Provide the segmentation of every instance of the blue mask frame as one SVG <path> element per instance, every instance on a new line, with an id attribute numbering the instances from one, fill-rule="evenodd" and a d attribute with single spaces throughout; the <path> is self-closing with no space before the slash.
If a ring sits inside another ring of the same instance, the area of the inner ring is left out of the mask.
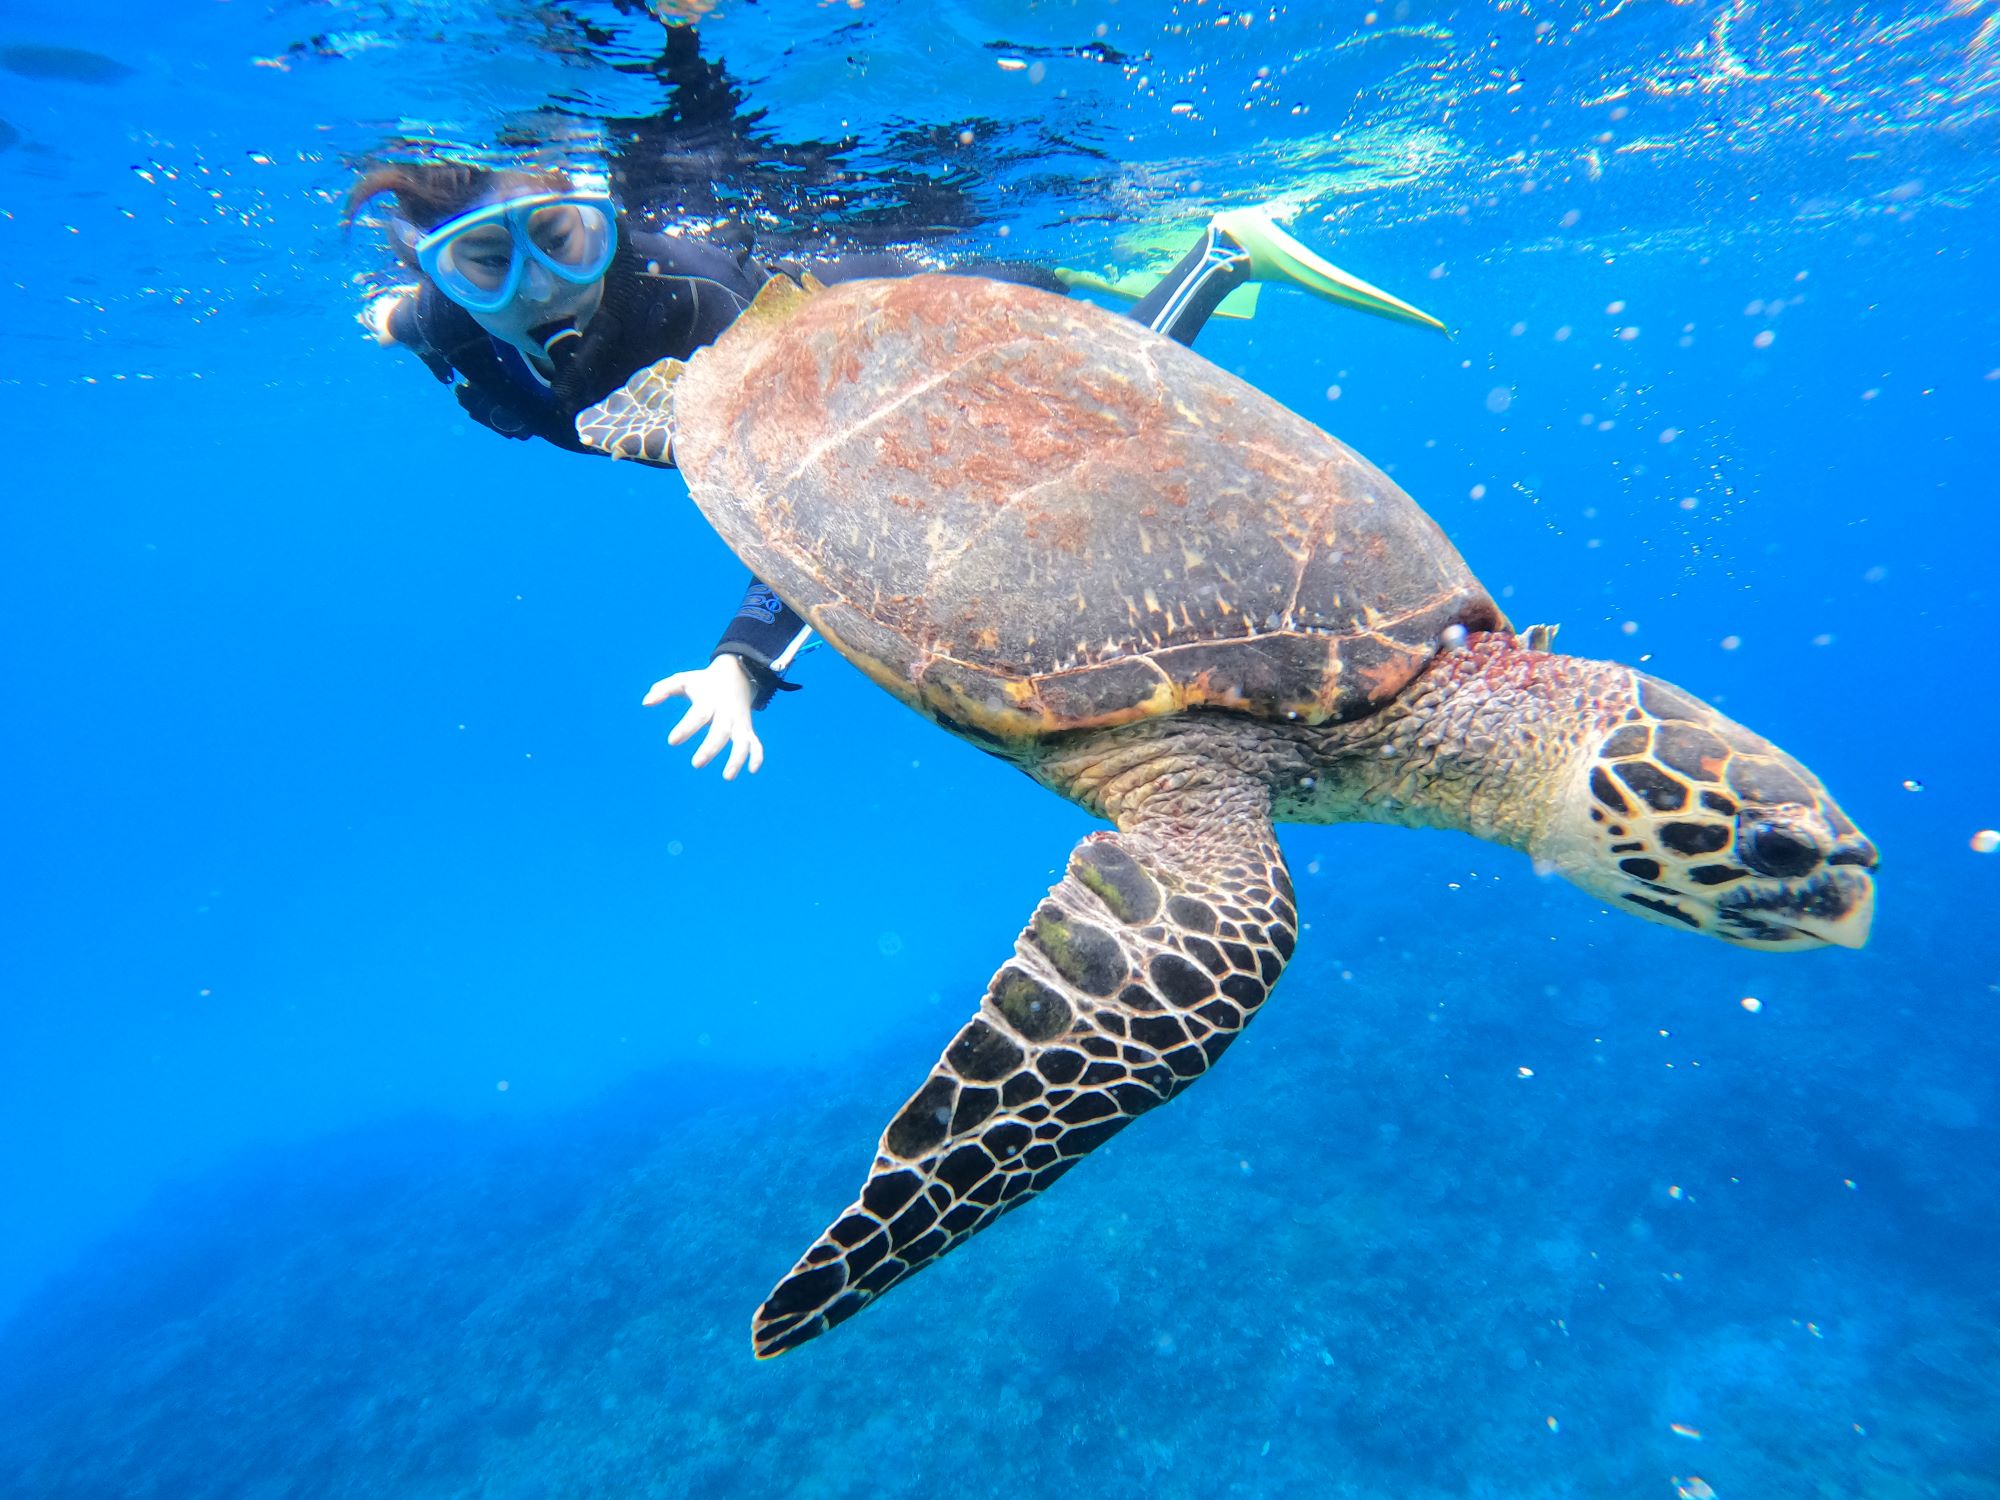
<path id="1" fill-rule="evenodd" d="M 559 280 L 584 286 L 603 277 L 615 255 L 617 243 L 617 207 L 606 194 L 570 191 L 537 193 L 498 201 L 459 215 L 425 234 L 404 220 L 397 220 L 397 231 L 412 250 L 420 269 L 444 294 L 469 311 L 480 314 L 498 311 L 516 298 L 531 260 Z M 481 287 L 451 265 L 448 252 L 453 242 L 469 231 L 495 225 L 507 228 L 512 248 L 509 267 L 495 288 Z M 559 260 L 534 241 L 529 221 L 538 210 L 559 205 L 573 206 L 583 213 L 587 226 L 594 224 L 601 240 L 584 261 L 572 263 Z"/>

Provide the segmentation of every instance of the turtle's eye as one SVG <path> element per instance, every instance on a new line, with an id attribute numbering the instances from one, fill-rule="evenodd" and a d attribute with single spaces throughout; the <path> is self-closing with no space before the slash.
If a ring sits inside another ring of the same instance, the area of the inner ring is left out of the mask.
<path id="1" fill-rule="evenodd" d="M 1744 863 L 1761 874 L 1781 878 L 1795 878 L 1809 874 L 1821 863 L 1822 855 L 1815 842 L 1802 830 L 1783 827 L 1768 821 L 1759 821 L 1749 825 L 1739 836 L 1739 853 Z"/>

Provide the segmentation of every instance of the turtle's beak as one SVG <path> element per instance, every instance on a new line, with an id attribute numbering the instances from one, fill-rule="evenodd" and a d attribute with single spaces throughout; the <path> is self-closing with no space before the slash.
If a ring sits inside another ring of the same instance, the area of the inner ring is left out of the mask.
<path id="1" fill-rule="evenodd" d="M 1800 950 L 1827 945 L 1859 950 L 1868 941 L 1874 910 L 1874 878 L 1869 868 L 1848 864 L 1826 865 L 1809 877 L 1776 889 L 1739 888 L 1739 900 L 1718 903 L 1721 924 L 1715 935 L 1766 951 Z"/>
<path id="2" fill-rule="evenodd" d="M 1809 912 L 1790 919 L 1790 925 L 1818 941 L 1851 949 L 1861 949 L 1869 939 L 1874 908 L 1874 879 L 1870 870 L 1851 866 L 1833 866 L 1814 878 L 1817 890 Z"/>
<path id="3" fill-rule="evenodd" d="M 1847 911 L 1837 917 L 1817 913 L 1794 920 L 1791 924 L 1807 936 L 1845 948 L 1859 948 L 1868 942 L 1868 928 L 1874 924 L 1874 877 L 1865 870 L 1843 870 L 1837 867 L 1821 877 L 1836 882 Z M 1829 899 L 1825 906 L 1831 908 L 1837 903 Z"/>

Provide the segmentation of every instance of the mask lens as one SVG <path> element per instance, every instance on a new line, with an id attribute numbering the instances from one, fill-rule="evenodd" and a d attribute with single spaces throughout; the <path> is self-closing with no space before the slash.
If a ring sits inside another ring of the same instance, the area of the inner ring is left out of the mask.
<path id="1" fill-rule="evenodd" d="M 536 210 L 528 219 L 529 234 L 535 245 L 546 257 L 566 266 L 580 265 L 587 257 L 589 249 L 581 221 L 581 211 L 573 204 L 556 204 Z"/>
<path id="2" fill-rule="evenodd" d="M 487 224 L 470 229 L 448 240 L 439 250 L 437 268 L 440 279 L 455 281 L 475 293 L 491 295 L 504 285 L 513 266 L 515 251 L 512 235 L 503 224 Z"/>
<path id="3" fill-rule="evenodd" d="M 528 240 L 537 258 L 566 279 L 588 281 L 603 273 L 611 258 L 614 242 L 611 216 L 600 206 L 572 201 L 537 207 L 528 217 L 526 228 Z"/>

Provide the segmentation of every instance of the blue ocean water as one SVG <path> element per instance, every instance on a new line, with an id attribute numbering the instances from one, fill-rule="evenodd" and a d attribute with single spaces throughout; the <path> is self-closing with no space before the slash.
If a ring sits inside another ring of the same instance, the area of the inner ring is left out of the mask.
<path id="1" fill-rule="evenodd" d="M 1831 7 L 1711 1 L 1357 6 L 752 0 L 668 7 L 727 73 L 753 145 L 662 190 L 659 210 L 877 243 L 922 208 L 945 251 L 1108 270 L 1152 267 L 1219 206 L 1291 199 L 1303 238 L 1451 323 L 1452 343 L 1266 288 L 1252 320 L 1215 322 L 1199 349 L 1369 454 L 1433 513 L 1517 621 L 1559 620 L 1565 650 L 1642 663 L 1771 736 L 1812 766 L 1884 852 L 1869 948 L 1766 956 L 1638 923 L 1468 837 L 1371 827 L 1284 829 L 1306 929 L 1282 987 L 1215 1076 L 848 1325 L 771 1365 L 750 1360 L 748 1314 L 858 1183 L 880 1128 L 950 1037 L 1089 818 L 895 705 L 827 651 L 766 719 L 767 768 L 737 785 L 689 769 L 641 691 L 705 655 L 743 580 L 673 476 L 595 462 L 478 430 L 413 359 L 368 343 L 352 314 L 391 269 L 377 231 L 338 224 L 355 166 L 382 149 L 603 154 L 662 110 L 697 113 L 654 74 L 663 24 L 637 4 L 115 4 L 0 15 L 0 293 L 15 354 L 0 375 L 8 457 L 0 572 L 7 878 L 0 997 L 0 1493 L 41 1497 L 986 1495 L 1091 1488 L 1172 1496 L 2000 1496 L 1999 858 L 1973 846 L 2000 818 L 1990 773 L 2000 317 L 1994 309 L 2000 13 L 1983 0 Z M 813 193 L 770 143 L 839 143 Z"/>

